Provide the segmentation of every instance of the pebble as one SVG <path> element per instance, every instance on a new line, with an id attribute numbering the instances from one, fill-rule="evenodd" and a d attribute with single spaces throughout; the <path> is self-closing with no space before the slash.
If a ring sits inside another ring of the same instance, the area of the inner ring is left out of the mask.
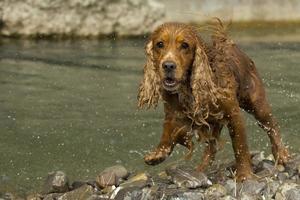
<path id="1" fill-rule="evenodd" d="M 54 172 L 50 172 L 47 177 L 44 183 L 43 192 L 43 194 L 56 193 L 63 193 L 68 191 L 69 189 L 69 183 L 68 178 L 64 172 L 60 171 L 56 171 Z"/>
<path id="2" fill-rule="evenodd" d="M 177 166 L 173 166 L 166 169 L 166 173 L 171 177 L 172 182 L 176 184 L 178 186 L 176 187 L 183 188 L 181 187 L 192 189 L 202 187 L 207 187 L 211 185 L 212 185 L 212 183 L 207 177 L 204 173 L 198 172 L 197 172 L 194 170 L 189 170 L 183 169 Z"/>

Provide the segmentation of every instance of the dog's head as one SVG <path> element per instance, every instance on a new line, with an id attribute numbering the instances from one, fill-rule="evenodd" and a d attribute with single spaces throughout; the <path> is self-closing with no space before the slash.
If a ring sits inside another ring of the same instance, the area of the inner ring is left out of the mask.
<path id="1" fill-rule="evenodd" d="M 206 88 L 210 80 L 210 70 L 207 57 L 205 53 L 204 46 L 195 29 L 191 26 L 179 23 L 167 23 L 160 26 L 152 33 L 146 46 L 147 63 L 144 68 L 144 78 L 141 84 L 139 94 L 139 108 L 146 104 L 149 107 L 153 105 L 156 106 L 158 100 L 159 100 L 161 91 L 174 93 L 178 92 L 183 85 L 187 86 L 192 88 L 194 94 L 194 90 L 200 90 Z M 195 102 L 198 95 L 195 91 Z"/>

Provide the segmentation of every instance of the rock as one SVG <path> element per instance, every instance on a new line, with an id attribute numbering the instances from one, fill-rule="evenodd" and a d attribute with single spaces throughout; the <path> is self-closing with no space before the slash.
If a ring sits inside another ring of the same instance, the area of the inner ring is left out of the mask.
<path id="1" fill-rule="evenodd" d="M 241 200 L 259 200 L 262 198 L 258 195 L 243 193 L 242 193 L 239 197 L 238 199 Z"/>
<path id="2" fill-rule="evenodd" d="M 50 194 L 46 194 L 48 195 L 44 196 L 43 200 L 58 200 L 56 199 L 64 194 L 60 193 L 52 193 Z"/>
<path id="3" fill-rule="evenodd" d="M 260 151 L 256 152 L 251 152 L 252 162 L 252 164 L 256 166 L 265 159 L 264 152 L 259 152 Z"/>
<path id="4" fill-rule="evenodd" d="M 150 176 L 148 174 L 144 173 L 139 173 L 141 174 L 138 174 L 134 176 L 129 179 L 124 184 L 123 182 L 120 186 L 124 188 L 127 187 L 137 187 L 141 188 L 145 187 L 148 183 L 149 179 Z"/>
<path id="5" fill-rule="evenodd" d="M 187 191 L 185 192 L 181 192 L 173 194 L 167 197 L 168 200 L 204 200 L 205 198 L 204 194 L 202 193 L 204 192 L 198 191 Z"/>
<path id="6" fill-rule="evenodd" d="M 114 186 L 112 185 L 116 186 L 119 185 L 119 181 L 117 180 L 119 180 L 114 172 L 103 172 L 96 177 L 96 182 L 98 186 L 98 187 L 103 188 L 107 187 L 108 186 Z"/>
<path id="7" fill-rule="evenodd" d="M 145 187 L 148 185 L 149 177 L 150 176 L 145 173 L 141 173 L 132 177 L 127 181 L 123 183 L 113 191 L 109 197 L 112 199 L 120 200 L 126 198 L 124 197 L 128 196 L 127 198 L 132 195 L 132 192 L 136 191 L 140 191 Z M 137 195 L 139 194 L 134 194 Z"/>
<path id="8" fill-rule="evenodd" d="M 299 185 L 295 183 L 285 183 L 281 185 L 278 189 L 275 195 L 275 200 L 277 200 L 286 199 L 288 192 L 288 191 L 293 189 L 294 191 L 294 189 L 298 190 L 300 189 L 300 185 Z"/>
<path id="9" fill-rule="evenodd" d="M 142 35 L 153 30 L 153 28 L 162 23 L 165 14 L 163 4 L 153 0 L 146 1 L 140 0 L 103 0 L 99 1 L 95 0 L 86 0 L 82 1 L 78 0 L 57 0 L 53 1 L 45 0 L 31 1 L 15 0 L 13 1 L 5 0 L 0 2 L 0 24 L 2 24 L 0 31 L 0 35 L 11 36 L 17 35 L 26 36 L 52 35 L 83 36 L 95 36 L 111 34 L 126 35 Z"/>
<path id="10" fill-rule="evenodd" d="M 245 193 L 250 195 L 254 195 L 254 196 L 262 193 L 262 192 L 266 187 L 266 183 L 262 182 L 259 182 L 255 180 L 250 180 L 252 179 L 248 180 L 247 180 L 239 184 L 238 185 L 238 192 L 239 194 L 243 194 Z"/>
<path id="11" fill-rule="evenodd" d="M 300 188 L 294 188 L 292 189 L 291 189 L 286 192 L 286 196 L 285 196 L 287 200 L 299 200 L 300 198 Z"/>
<path id="12" fill-rule="evenodd" d="M 237 199 L 229 195 L 228 195 L 226 196 L 225 196 L 219 199 L 222 200 L 235 200 Z"/>
<path id="13" fill-rule="evenodd" d="M 75 190 L 65 193 L 61 196 L 56 199 L 58 200 L 86 200 L 90 198 L 94 193 L 94 191 L 92 187 L 86 184 L 79 188 Z"/>
<path id="14" fill-rule="evenodd" d="M 125 197 L 121 199 L 118 197 L 114 198 L 117 200 L 154 200 L 158 198 L 155 198 L 155 194 L 153 193 L 152 192 L 150 188 L 145 188 L 141 190 L 135 190 L 131 192 L 127 192 L 124 196 Z"/>
<path id="15" fill-rule="evenodd" d="M 178 187 L 193 188 L 206 187 L 213 184 L 212 183 L 209 179 L 208 179 L 206 175 L 200 172 L 197 172 L 193 170 L 180 169 L 182 168 L 175 166 L 173 166 L 166 169 L 166 173 L 171 177 L 172 182 L 176 184 Z"/>
<path id="16" fill-rule="evenodd" d="M 226 189 L 228 194 L 230 194 L 232 196 L 236 196 L 237 194 L 237 184 L 235 180 L 231 179 L 230 179 L 226 181 L 224 185 L 224 186 Z"/>
<path id="17" fill-rule="evenodd" d="M 31 194 L 27 196 L 26 199 L 27 200 L 42 200 L 42 198 L 43 200 L 42 195 L 38 194 Z"/>
<path id="18" fill-rule="evenodd" d="M 285 171 L 285 167 L 284 166 L 279 164 L 278 166 L 277 164 L 277 170 L 280 172 L 284 172 Z"/>
<path id="19" fill-rule="evenodd" d="M 283 182 L 289 178 L 289 174 L 285 172 L 281 172 L 277 174 L 277 177 L 280 182 Z"/>
<path id="20" fill-rule="evenodd" d="M 126 179 L 129 175 L 128 170 L 127 172 L 126 168 L 121 165 L 114 165 L 116 166 L 109 167 L 103 170 L 96 178 L 97 185 L 101 188 L 105 188 L 105 187 L 114 185 L 117 186 L 121 180 L 122 179 Z"/>
<path id="21" fill-rule="evenodd" d="M 55 193 L 60 193 L 67 192 L 69 189 L 69 183 L 68 178 L 64 172 L 60 171 L 55 171 L 57 172 L 53 172 L 49 173 L 44 184 L 43 191 L 44 194 Z"/>
<path id="22" fill-rule="evenodd" d="M 109 167 L 103 170 L 105 171 L 103 171 L 104 173 L 108 172 L 115 173 L 115 175 L 118 176 L 116 177 L 120 179 L 124 179 L 128 178 L 129 174 L 129 173 L 124 166 L 120 165 L 114 165 L 116 166 Z"/>
<path id="23" fill-rule="evenodd" d="M 219 184 L 215 184 L 213 185 L 207 189 L 206 189 L 205 193 L 205 197 L 208 199 L 217 199 L 215 200 L 222 198 L 220 197 L 224 197 L 227 193 L 227 191 L 225 187 Z"/>
<path id="24" fill-rule="evenodd" d="M 78 188 L 86 184 L 87 184 L 87 182 L 81 181 L 74 181 L 71 185 L 71 189 L 73 190 Z"/>

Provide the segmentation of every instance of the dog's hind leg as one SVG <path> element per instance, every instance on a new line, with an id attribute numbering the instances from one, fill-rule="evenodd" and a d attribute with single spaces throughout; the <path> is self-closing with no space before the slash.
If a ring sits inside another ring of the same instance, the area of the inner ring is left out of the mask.
<path id="1" fill-rule="evenodd" d="M 272 145 L 272 152 L 274 156 L 275 160 L 276 160 L 281 164 L 286 164 L 289 158 L 289 153 L 287 149 L 284 145 L 282 141 L 280 133 L 278 124 L 276 120 L 272 114 L 270 105 L 268 103 L 265 97 L 265 95 L 259 95 L 259 96 L 255 101 L 251 103 L 253 105 L 251 110 L 253 115 L 257 120 L 260 127 L 264 129 L 267 133 Z"/>

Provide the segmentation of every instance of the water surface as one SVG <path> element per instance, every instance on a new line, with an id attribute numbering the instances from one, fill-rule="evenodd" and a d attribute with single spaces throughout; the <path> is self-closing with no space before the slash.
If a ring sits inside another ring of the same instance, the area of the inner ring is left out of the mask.
<path id="1" fill-rule="evenodd" d="M 169 159 L 159 166 L 153 167 L 146 166 L 143 162 L 143 154 L 157 144 L 161 135 L 163 114 L 161 105 L 157 110 L 138 111 L 136 105 L 137 88 L 142 76 L 142 68 L 145 59 L 143 49 L 144 39 L 69 40 L 65 41 L 47 40 L 14 40 L 2 39 L 0 45 L 0 179 L 0 192 L 11 190 L 23 191 L 38 190 L 47 173 L 54 170 L 64 170 L 72 179 L 93 179 L 97 173 L 106 167 L 117 164 L 125 165 L 130 171 L 147 171 L 154 173 L 175 162 L 180 162 L 185 152 L 184 148 L 178 146 L 175 152 Z M 260 42 L 255 40 L 240 42 L 240 46 L 253 58 L 264 81 L 269 99 L 272 105 L 275 115 L 280 123 L 284 140 L 294 152 L 300 153 L 299 145 L 300 113 L 299 109 L 300 91 L 300 72 L 299 68 L 300 58 L 300 41 L 280 42 L 276 41 Z M 269 141 L 265 133 L 257 126 L 252 118 L 246 115 L 249 146 L 253 150 L 264 150 L 266 154 L 270 153 Z M 224 132 L 225 147 L 218 153 L 218 160 L 224 161 L 233 159 L 231 144 L 226 132 Z M 190 163 L 194 165 L 199 162 L 200 152 L 196 152 Z"/>

